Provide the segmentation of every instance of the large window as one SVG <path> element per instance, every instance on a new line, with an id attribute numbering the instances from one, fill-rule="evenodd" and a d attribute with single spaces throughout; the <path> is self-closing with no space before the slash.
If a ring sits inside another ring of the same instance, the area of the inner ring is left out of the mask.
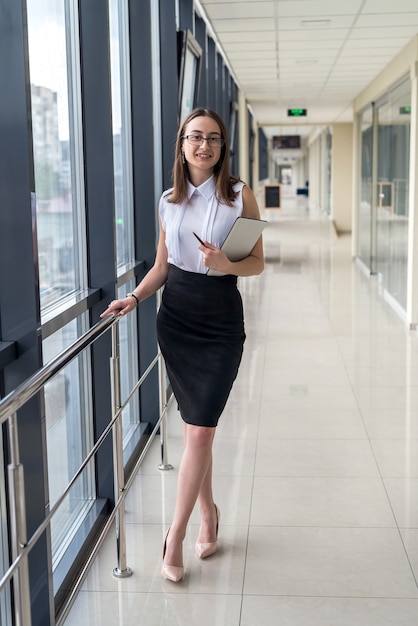
<path id="1" fill-rule="evenodd" d="M 134 247 L 132 147 L 130 77 L 129 48 L 128 7 L 127 0 L 109 0 L 110 53 L 112 102 L 114 174 L 115 216 L 117 273 L 124 283 L 119 290 L 118 297 L 124 297 L 136 287 L 133 277 L 127 280 L 127 271 L 133 266 L 135 259 Z M 136 315 L 132 314 L 119 322 L 120 342 L 121 397 L 123 403 L 138 379 L 138 357 L 136 323 Z M 123 412 L 122 417 L 124 446 L 127 458 L 131 450 L 130 442 L 136 440 L 139 423 L 139 410 L 138 393 Z"/>
<path id="2" fill-rule="evenodd" d="M 115 210 L 117 265 L 120 273 L 127 264 L 133 263 L 134 257 L 133 216 L 132 148 L 131 130 L 130 83 L 128 9 L 127 0 L 109 0 L 110 53 L 111 71 L 112 106 L 114 173 Z"/>
<path id="3" fill-rule="evenodd" d="M 199 87 L 200 71 L 200 67 L 202 51 L 201 47 L 192 35 L 190 31 L 178 31 L 178 45 L 180 58 L 179 61 L 179 117 L 180 121 L 184 120 L 194 107 L 196 102 Z"/>
<path id="4" fill-rule="evenodd" d="M 138 348 L 136 316 L 135 311 L 129 315 L 124 317 L 119 323 L 120 343 L 120 364 L 121 398 L 123 404 L 125 402 L 129 394 L 137 382 L 139 377 L 138 364 Z M 140 421 L 139 396 L 137 392 L 132 398 L 122 413 L 123 442 L 124 450 L 124 459 L 126 463 L 141 435 Z M 122 298 L 134 289 L 135 283 L 133 279 L 122 286 L 119 290 L 118 297 Z"/>
<path id="5" fill-rule="evenodd" d="M 8 163 L 2 181 L 0 210 L 9 235 L 2 234 L 10 264 L 4 264 L 1 279 L 7 287 L 17 286 L 30 297 L 18 299 L 10 288 L 10 297 L 2 300 L 1 322 L 2 390 L 5 395 L 94 327 L 110 300 L 131 291 L 153 261 L 155 253 L 155 187 L 154 130 L 162 125 L 152 96 L 160 86 L 159 75 L 152 53 L 161 20 L 150 22 L 157 9 L 157 2 L 50 0 L 3 1 L 2 71 L 6 82 L 1 97 L 4 121 L 3 163 Z M 60 614 L 102 525 L 111 513 L 114 500 L 112 443 L 110 437 L 77 481 L 73 477 L 111 420 L 111 383 L 109 373 L 112 339 L 110 330 L 101 334 L 93 348 L 69 362 L 21 412 L 18 435 L 29 505 L 26 510 L 28 532 L 33 533 L 52 507 L 55 514 L 50 528 L 41 536 L 29 559 L 33 623 L 54 622 L 53 608 Z M 120 361 L 122 402 L 156 354 L 154 297 L 120 322 Z M 124 454 L 129 472 L 151 426 L 158 418 L 158 378 L 156 367 L 140 392 L 133 397 L 123 413 Z M 10 563 L 7 494 L 0 471 L 0 577 Z M 12 621 L 7 613 L 11 594 L 7 588 L 0 596 L 0 626 L 9 625 Z M 175 57 L 171 55 L 175 69 L 166 74 L 176 86 Z M 72 488 L 63 503 L 61 495 L 71 481 Z M 140 198 L 134 225 L 134 196 Z M 13 241 L 22 243 L 14 256 Z M 8 162 L 6 153 L 10 144 L 14 146 Z M 171 111 L 176 118 L 176 101 Z"/>
<path id="6" fill-rule="evenodd" d="M 91 387 L 88 354 L 85 352 L 66 367 L 45 386 L 45 407 L 49 498 L 51 508 L 63 492 L 85 458 L 93 443 L 92 423 L 89 418 L 92 414 L 89 391 Z M 55 572 L 71 542 L 87 514 L 95 496 L 93 468 L 92 463 L 78 480 L 52 520 L 51 528 L 53 567 Z M 68 324 L 44 341 L 43 346 L 45 360 L 49 361 L 76 340 L 88 328 L 86 315 Z M 55 586 L 61 582 L 54 579 Z"/>
<path id="7" fill-rule="evenodd" d="M 31 87 L 34 162 L 41 308 L 43 312 L 64 298 L 86 287 L 85 268 L 83 180 L 81 128 L 81 119 L 78 30 L 77 4 L 72 2 L 65 3 L 60 0 L 27 0 L 28 20 L 29 60 Z"/>
<path id="8" fill-rule="evenodd" d="M 31 85 L 32 120 L 40 297 L 42 315 L 53 313 L 58 305 L 65 305 L 87 286 L 87 275 L 82 137 L 80 71 L 77 3 L 58 0 L 27 0 L 29 52 L 29 65 Z M 83 354 L 46 385 L 44 390 L 45 408 L 49 505 L 53 506 L 77 471 L 93 441 L 91 417 L 90 369 L 87 355 Z M 76 483 L 66 501 L 60 508 L 51 525 L 52 552 L 55 592 L 62 581 L 57 574 L 66 552 L 84 520 L 95 496 L 92 466 Z M 78 338 L 88 327 L 87 314 L 67 324 L 43 341 L 43 359 L 45 364 Z"/>

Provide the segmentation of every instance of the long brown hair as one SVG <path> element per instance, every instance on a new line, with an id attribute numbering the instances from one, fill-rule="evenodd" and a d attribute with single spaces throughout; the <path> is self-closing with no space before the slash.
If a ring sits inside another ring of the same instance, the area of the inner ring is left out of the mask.
<path id="1" fill-rule="evenodd" d="M 231 176 L 229 166 L 229 145 L 228 134 L 224 123 L 220 116 L 214 111 L 206 108 L 196 108 L 187 117 L 179 128 L 176 141 L 173 171 L 173 189 L 169 196 L 168 202 L 177 204 L 187 199 L 188 163 L 183 163 L 182 146 L 186 126 L 196 117 L 210 117 L 217 123 L 220 129 L 224 144 L 221 148 L 221 153 L 220 158 L 214 168 L 214 173 L 217 196 L 219 200 L 231 207 L 236 195 L 232 187 L 239 179 Z"/>

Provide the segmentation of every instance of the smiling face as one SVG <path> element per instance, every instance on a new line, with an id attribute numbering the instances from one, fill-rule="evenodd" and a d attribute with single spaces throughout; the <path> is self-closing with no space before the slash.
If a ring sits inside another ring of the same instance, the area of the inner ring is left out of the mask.
<path id="1" fill-rule="evenodd" d="M 212 174 L 215 166 L 221 157 L 221 144 L 214 145 L 204 140 L 200 145 L 192 145 L 185 137 L 182 141 L 182 149 L 185 158 L 188 164 L 190 178 L 193 184 L 200 184 L 209 178 Z M 220 128 L 217 122 L 209 116 L 199 116 L 190 121 L 185 127 L 183 136 L 194 135 L 199 135 L 208 138 L 222 138 Z"/>

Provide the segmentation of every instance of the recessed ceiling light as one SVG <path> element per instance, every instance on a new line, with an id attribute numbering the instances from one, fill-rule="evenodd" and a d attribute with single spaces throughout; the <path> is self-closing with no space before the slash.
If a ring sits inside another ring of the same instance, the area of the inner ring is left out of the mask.
<path id="1" fill-rule="evenodd" d="M 331 24 L 331 20 L 329 19 L 320 19 L 316 20 L 314 19 L 312 20 L 301 20 L 301 25 L 308 28 L 321 27 L 329 26 Z"/>

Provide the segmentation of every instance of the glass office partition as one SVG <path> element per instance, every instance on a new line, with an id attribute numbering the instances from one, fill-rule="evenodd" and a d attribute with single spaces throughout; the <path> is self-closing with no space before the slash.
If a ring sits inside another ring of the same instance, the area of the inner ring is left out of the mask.
<path id="1" fill-rule="evenodd" d="M 373 156 L 373 111 L 371 106 L 364 111 L 360 115 L 361 143 L 360 141 L 361 157 L 360 203 L 359 208 L 358 233 L 358 256 L 366 267 L 370 269 L 372 250 L 371 252 L 372 222 L 372 178 Z"/>
<path id="2" fill-rule="evenodd" d="M 380 100 L 363 111 L 360 115 L 361 141 L 361 171 L 358 240 L 358 256 L 371 273 L 378 275 L 379 282 L 385 291 L 401 308 L 406 309 L 407 287 L 409 209 L 408 205 L 409 191 L 410 128 L 411 94 L 410 80 L 406 79 L 385 94 Z"/>
<path id="3" fill-rule="evenodd" d="M 331 216 L 331 189 L 332 167 L 332 135 L 330 127 L 328 127 L 322 132 L 323 148 L 323 160 L 322 164 L 323 172 L 323 187 L 322 208 L 325 214 L 329 217 Z"/>
<path id="4" fill-rule="evenodd" d="M 377 242 L 376 269 L 381 283 L 386 292 L 404 309 L 406 309 L 407 279 L 409 210 L 408 205 L 409 183 L 410 125 L 411 97 L 410 81 L 407 80 L 389 92 L 384 102 L 377 109 L 377 120 L 378 126 L 377 145 Z"/>

